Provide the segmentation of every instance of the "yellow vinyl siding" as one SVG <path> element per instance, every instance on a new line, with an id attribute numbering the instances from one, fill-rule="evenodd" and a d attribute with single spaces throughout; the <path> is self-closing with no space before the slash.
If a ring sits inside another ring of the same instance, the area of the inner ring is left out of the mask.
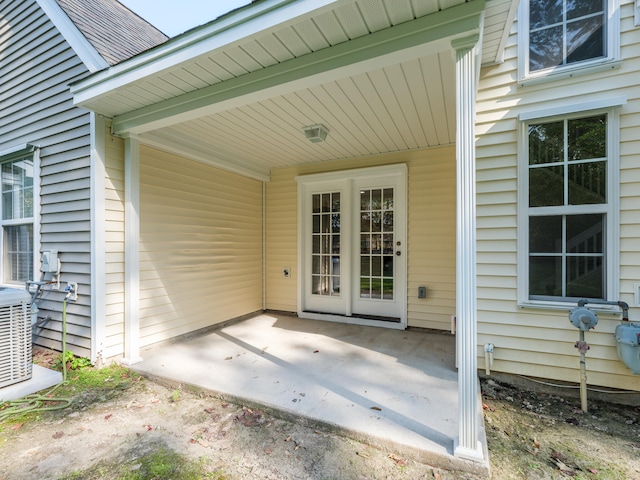
<path id="1" fill-rule="evenodd" d="M 266 293 L 268 309 L 297 312 L 298 239 L 297 222 L 297 184 L 294 177 L 301 175 L 400 163 L 406 163 L 408 167 L 408 326 L 450 330 L 450 319 L 455 310 L 455 150 L 452 146 L 411 152 L 278 169 L 272 171 L 271 180 L 267 185 L 266 216 Z M 428 299 L 417 299 L 417 288 L 422 285 L 428 286 Z M 292 277 L 288 279 L 282 275 L 282 270 L 287 267 L 291 268 Z"/>
<path id="2" fill-rule="evenodd" d="M 631 2 L 622 2 L 622 63 L 619 69 L 522 87 L 517 85 L 517 36 L 515 27 L 508 43 L 503 64 L 482 69 L 477 108 L 477 185 L 478 351 L 480 368 L 484 368 L 483 343 L 495 344 L 493 371 L 575 382 L 579 382 L 579 354 L 574 345 L 579 335 L 578 330 L 569 323 L 567 310 L 520 309 L 517 304 L 517 216 L 518 114 L 557 105 L 622 95 L 627 96 L 627 104 L 620 108 L 620 298 L 633 306 L 632 285 L 640 280 L 640 168 L 637 160 L 640 149 L 637 132 L 640 127 L 640 94 L 637 80 L 640 76 L 640 30 L 633 27 Z M 618 358 L 613 333 L 620 317 L 601 314 L 597 327 L 585 335 L 591 348 L 587 353 L 587 375 L 589 384 L 628 389 L 640 390 L 640 377 L 633 375 Z M 630 314 L 632 320 L 640 321 L 640 309 L 632 306 Z"/>
<path id="3" fill-rule="evenodd" d="M 262 186 L 260 182 L 143 146 L 141 150 L 140 221 L 140 324 L 141 347 L 212 325 L 262 309 Z"/>
<path id="4" fill-rule="evenodd" d="M 105 203 L 105 238 L 106 250 L 105 257 L 106 261 L 105 310 L 105 328 L 106 342 L 104 346 L 104 358 L 110 358 L 122 355 L 124 339 L 123 331 L 124 311 L 124 140 L 113 136 L 107 131 L 105 145 L 106 154 Z"/>

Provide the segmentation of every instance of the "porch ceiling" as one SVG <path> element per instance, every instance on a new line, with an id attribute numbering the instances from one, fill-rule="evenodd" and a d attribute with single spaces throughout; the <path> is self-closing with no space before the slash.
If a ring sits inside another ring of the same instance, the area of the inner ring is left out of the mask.
<path id="1" fill-rule="evenodd" d="M 482 35 L 482 63 L 487 64 L 499 62 L 516 9 L 517 0 L 394 0 L 263 0 L 176 38 L 159 47 L 95 75 L 73 87 L 76 103 L 113 119 L 113 131 L 118 134 L 137 134 L 143 143 L 266 181 L 271 169 L 305 163 L 348 158 L 452 144 L 455 140 L 455 65 L 450 40 L 476 33 Z M 326 142 L 312 144 L 305 139 L 301 127 L 321 123 L 330 130 Z"/>

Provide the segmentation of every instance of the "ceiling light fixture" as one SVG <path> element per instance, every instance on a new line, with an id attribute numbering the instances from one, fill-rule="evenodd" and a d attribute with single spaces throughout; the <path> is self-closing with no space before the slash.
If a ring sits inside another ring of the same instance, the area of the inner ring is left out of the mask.
<path id="1" fill-rule="evenodd" d="M 303 127 L 303 129 L 305 136 L 309 141 L 313 143 L 317 143 L 325 141 L 329 131 L 324 125 L 320 124 L 315 125 Z"/>

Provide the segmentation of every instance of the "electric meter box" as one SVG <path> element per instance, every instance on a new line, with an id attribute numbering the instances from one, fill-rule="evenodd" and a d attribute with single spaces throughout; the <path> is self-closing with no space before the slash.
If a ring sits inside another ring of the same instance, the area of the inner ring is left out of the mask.
<path id="1" fill-rule="evenodd" d="M 616 340 L 618 356 L 632 372 L 633 374 L 640 375 L 640 324 L 634 323 L 627 323 L 617 325 L 614 336 Z"/>

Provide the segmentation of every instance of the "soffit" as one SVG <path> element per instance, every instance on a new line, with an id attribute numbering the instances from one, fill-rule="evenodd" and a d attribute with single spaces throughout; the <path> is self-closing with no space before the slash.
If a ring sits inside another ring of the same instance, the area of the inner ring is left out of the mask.
<path id="1" fill-rule="evenodd" d="M 268 178 L 270 169 L 296 164 L 385 153 L 452 144 L 455 139 L 455 84 L 453 55 L 449 42 L 417 45 L 398 55 L 391 53 L 361 63 L 361 69 L 337 69 L 308 84 L 300 81 L 258 96 L 247 95 L 236 103 L 220 103 L 220 108 L 205 108 L 193 115 L 134 131 L 146 143 L 258 178 Z M 315 58 L 349 44 L 382 35 L 393 27 L 405 28 L 417 19 L 456 17 L 453 12 L 465 12 L 465 0 L 337 0 L 288 23 L 179 62 L 102 94 L 81 100 L 83 106 L 110 117 L 119 125 L 128 125 L 124 120 L 162 105 L 182 104 L 207 89 L 224 87 L 242 79 L 308 58 Z M 515 8 L 511 0 L 490 0 L 484 9 L 483 62 L 494 63 L 499 59 Z M 327 142 L 311 144 L 304 139 L 300 127 L 321 122 L 331 130 Z M 203 34 L 202 28 L 179 37 L 184 41 L 191 35 Z M 115 68 L 127 67 L 127 61 Z"/>

